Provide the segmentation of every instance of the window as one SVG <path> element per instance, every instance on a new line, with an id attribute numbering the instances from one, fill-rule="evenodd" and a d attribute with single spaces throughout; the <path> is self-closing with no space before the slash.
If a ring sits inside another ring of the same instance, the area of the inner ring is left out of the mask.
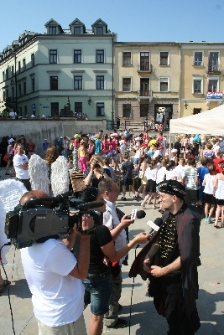
<path id="1" fill-rule="evenodd" d="M 140 104 L 140 117 L 148 117 L 149 107 L 149 105 L 147 104 Z"/>
<path id="2" fill-rule="evenodd" d="M 140 52 L 140 70 L 146 71 L 149 70 L 149 53 L 147 52 Z"/>
<path id="3" fill-rule="evenodd" d="M 22 91 L 21 84 L 19 84 L 18 87 L 18 95 L 21 96 L 22 95 Z"/>
<path id="4" fill-rule="evenodd" d="M 199 94 L 203 93 L 202 84 L 202 79 L 198 78 L 194 78 L 193 81 L 193 94 Z"/>
<path id="5" fill-rule="evenodd" d="M 6 72 L 6 81 L 8 78 L 8 70 L 7 68 L 5 74 Z"/>
<path id="6" fill-rule="evenodd" d="M 131 90 L 131 78 L 123 78 L 123 91 L 126 92 L 130 92 Z"/>
<path id="7" fill-rule="evenodd" d="M 74 28 L 74 34 L 81 34 L 81 27 L 79 26 L 75 27 Z"/>
<path id="8" fill-rule="evenodd" d="M 19 60 L 18 65 L 18 73 L 22 72 L 21 71 L 21 62 Z"/>
<path id="9" fill-rule="evenodd" d="M 74 89 L 77 90 L 82 90 L 82 76 L 75 76 L 74 79 Z"/>
<path id="10" fill-rule="evenodd" d="M 35 77 L 32 77 L 31 80 L 31 88 L 32 92 L 35 92 Z"/>
<path id="11" fill-rule="evenodd" d="M 140 78 L 140 95 L 143 96 L 149 96 L 149 78 Z"/>
<path id="12" fill-rule="evenodd" d="M 160 79 L 160 92 L 168 92 L 169 81 L 168 78 L 162 77 Z"/>
<path id="13" fill-rule="evenodd" d="M 3 101 L 6 101 L 6 94 L 4 90 L 3 93 Z"/>
<path id="14" fill-rule="evenodd" d="M 131 52 L 123 52 L 123 66 L 129 66 L 133 65 L 131 63 Z"/>
<path id="15" fill-rule="evenodd" d="M 49 50 L 49 63 L 52 64 L 57 64 L 57 50 Z"/>
<path id="16" fill-rule="evenodd" d="M 105 116 L 104 105 L 104 103 L 97 103 L 96 106 L 96 116 Z"/>
<path id="17" fill-rule="evenodd" d="M 96 34 L 98 35 L 102 35 L 103 33 L 103 27 L 96 27 Z"/>
<path id="18" fill-rule="evenodd" d="M 26 61 L 24 57 L 23 62 L 23 71 L 25 71 L 26 67 Z"/>
<path id="19" fill-rule="evenodd" d="M 96 76 L 96 89 L 99 90 L 103 90 L 104 88 L 104 76 Z"/>
<path id="20" fill-rule="evenodd" d="M 24 80 L 23 85 L 23 95 L 26 95 L 26 82 Z"/>
<path id="21" fill-rule="evenodd" d="M 202 66 L 203 64 L 202 59 L 203 61 L 203 53 L 201 52 L 194 52 L 194 66 Z"/>
<path id="22" fill-rule="evenodd" d="M 201 111 L 201 109 L 199 108 L 194 108 L 193 111 L 193 115 L 199 114 Z"/>
<path id="23" fill-rule="evenodd" d="M 11 93 L 12 101 L 14 101 L 15 93 L 14 87 L 15 86 L 11 87 Z"/>
<path id="24" fill-rule="evenodd" d="M 2 79 L 4 82 L 5 78 L 5 74 L 3 70 L 2 75 Z"/>
<path id="25" fill-rule="evenodd" d="M 209 79 L 208 84 L 208 92 L 218 92 L 218 79 Z"/>
<path id="26" fill-rule="evenodd" d="M 104 50 L 96 50 L 96 63 L 104 63 Z"/>
<path id="27" fill-rule="evenodd" d="M 27 105 L 26 107 L 25 105 L 24 110 L 25 115 L 27 115 Z"/>
<path id="28" fill-rule="evenodd" d="M 82 55 L 81 50 L 74 50 L 74 63 L 81 63 L 81 57 Z"/>
<path id="29" fill-rule="evenodd" d="M 219 52 L 210 52 L 209 55 L 209 61 L 208 70 L 209 72 L 213 72 L 220 71 L 219 66 Z"/>
<path id="30" fill-rule="evenodd" d="M 58 76 L 50 76 L 50 90 L 58 90 Z"/>
<path id="31" fill-rule="evenodd" d="M 53 27 L 48 27 L 48 31 L 50 35 L 56 35 L 56 33 L 57 27 L 55 26 L 51 26 Z"/>
<path id="32" fill-rule="evenodd" d="M 58 116 L 59 114 L 59 103 L 57 102 L 52 102 L 51 105 L 51 115 L 52 117 L 56 115 Z"/>
<path id="33" fill-rule="evenodd" d="M 132 117 L 131 116 L 131 104 L 123 104 L 123 117 L 128 118 Z"/>
<path id="34" fill-rule="evenodd" d="M 168 61 L 169 61 L 168 57 L 169 59 L 169 53 L 167 52 L 160 52 L 160 65 L 167 65 L 165 66 L 169 65 Z"/>
<path id="35" fill-rule="evenodd" d="M 10 90 L 6 89 L 6 101 L 9 97 L 9 91 Z"/>
<path id="36" fill-rule="evenodd" d="M 75 102 L 75 113 L 79 114 L 77 115 L 82 115 L 82 102 Z"/>
<path id="37" fill-rule="evenodd" d="M 14 66 L 11 66 L 11 73 L 13 77 L 14 74 Z"/>
<path id="38" fill-rule="evenodd" d="M 35 64 L 35 56 L 33 52 L 31 55 L 31 66 L 33 67 Z"/>

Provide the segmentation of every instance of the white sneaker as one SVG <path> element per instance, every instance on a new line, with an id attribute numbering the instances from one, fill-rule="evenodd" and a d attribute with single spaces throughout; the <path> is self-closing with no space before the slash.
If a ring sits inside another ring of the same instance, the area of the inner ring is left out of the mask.
<path id="1" fill-rule="evenodd" d="M 145 207 L 145 203 L 142 202 L 141 205 L 144 209 Z"/>

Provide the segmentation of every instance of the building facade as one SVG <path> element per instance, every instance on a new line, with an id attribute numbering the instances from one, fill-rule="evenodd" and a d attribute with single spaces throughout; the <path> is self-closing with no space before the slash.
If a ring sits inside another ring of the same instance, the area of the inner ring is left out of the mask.
<path id="1" fill-rule="evenodd" d="M 115 46 L 115 104 L 116 116 L 121 123 L 121 127 L 136 126 L 145 124 L 145 127 L 150 127 L 150 125 L 156 125 L 163 124 L 165 130 L 169 130 L 169 119 L 178 117 L 179 101 L 180 95 L 180 69 L 181 49 L 179 43 L 123 43 L 117 42 Z"/>
<path id="2" fill-rule="evenodd" d="M 213 108 L 223 103 L 224 79 L 223 81 L 224 70 L 223 66 L 224 62 L 224 43 L 208 43 L 204 42 L 198 43 L 190 42 L 181 44 L 181 80 L 180 113 L 180 117 L 199 113 Z"/>
<path id="3" fill-rule="evenodd" d="M 74 116 L 78 118 L 85 114 L 89 120 L 105 119 L 110 121 L 114 120 L 114 89 L 113 85 L 114 57 L 114 42 L 117 36 L 109 30 L 106 23 L 100 19 L 93 23 L 91 30 L 87 30 L 84 24 L 77 18 L 69 25 L 69 29 L 62 29 L 59 23 L 52 19 L 46 23 L 46 34 L 33 33 L 26 31 L 15 41 L 0 54 L 0 113 L 5 107 L 5 101 L 8 108 L 13 106 L 22 117 L 34 115 L 38 117 L 67 117 Z"/>

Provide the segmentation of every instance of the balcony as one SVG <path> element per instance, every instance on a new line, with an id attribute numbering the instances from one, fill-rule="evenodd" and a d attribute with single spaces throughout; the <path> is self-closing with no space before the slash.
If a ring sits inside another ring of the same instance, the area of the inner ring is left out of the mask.
<path id="1" fill-rule="evenodd" d="M 137 93 L 137 98 L 138 100 L 143 99 L 147 99 L 151 102 L 153 98 L 152 94 L 152 90 L 139 90 Z"/>
<path id="2" fill-rule="evenodd" d="M 150 63 L 148 62 L 140 62 L 139 66 L 138 64 L 138 68 L 137 72 L 146 72 L 151 73 L 152 71 L 152 67 Z"/>
<path id="3" fill-rule="evenodd" d="M 219 65 L 217 64 L 210 64 L 208 65 L 208 69 L 207 73 L 221 73 L 221 70 Z"/>

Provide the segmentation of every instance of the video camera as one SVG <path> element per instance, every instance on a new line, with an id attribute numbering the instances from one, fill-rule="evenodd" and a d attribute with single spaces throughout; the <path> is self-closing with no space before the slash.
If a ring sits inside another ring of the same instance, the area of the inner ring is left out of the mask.
<path id="1" fill-rule="evenodd" d="M 103 218 L 103 214 L 95 208 L 103 206 L 104 202 L 101 201 L 97 202 L 97 201 L 86 203 L 81 200 L 76 198 L 72 195 L 65 194 L 54 197 L 35 199 L 28 200 L 24 205 L 19 205 L 12 211 L 6 213 L 5 232 L 7 236 L 18 249 L 31 246 L 34 242 L 41 243 L 51 238 L 61 239 L 67 237 L 71 229 L 76 225 L 78 231 L 83 234 L 91 234 L 94 230 L 82 231 L 82 216 L 85 214 L 89 214 L 93 217 L 94 225 L 98 225 L 102 224 Z"/>

